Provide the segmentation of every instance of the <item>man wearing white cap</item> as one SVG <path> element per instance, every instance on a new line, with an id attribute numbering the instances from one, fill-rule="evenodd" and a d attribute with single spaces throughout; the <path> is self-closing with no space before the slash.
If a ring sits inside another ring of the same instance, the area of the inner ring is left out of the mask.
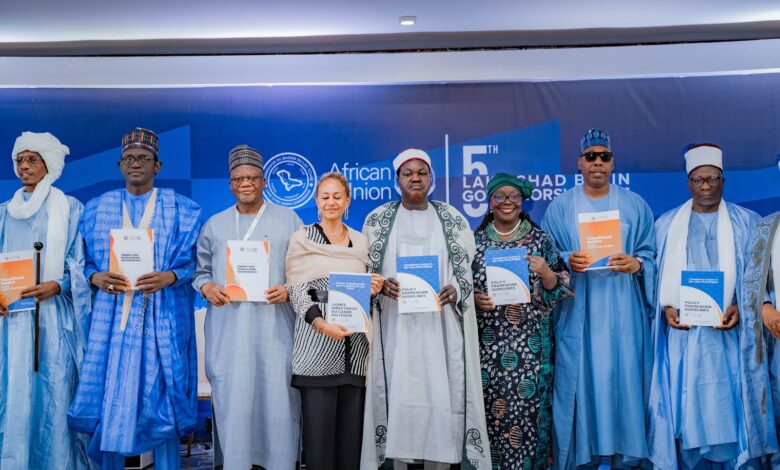
<path id="1" fill-rule="evenodd" d="M 775 438 L 780 430 L 780 346 L 780 303 L 778 303 L 780 286 L 780 212 L 775 212 L 762 219 L 752 231 L 748 254 L 746 258 L 747 266 L 744 273 L 740 308 L 742 332 L 753 332 L 754 328 L 760 333 L 755 335 L 755 341 L 743 342 L 743 361 L 764 373 L 764 368 L 756 366 L 752 356 L 767 357 L 768 373 L 764 375 L 764 381 L 760 378 L 743 381 L 743 391 L 747 394 L 746 403 L 746 415 L 754 417 L 752 421 L 748 419 L 748 433 L 759 437 L 758 443 L 751 446 L 751 455 L 757 455 L 773 453 L 768 462 L 772 468 L 780 468 L 780 455 Z M 780 168 L 780 154 L 776 160 Z"/>
<path id="2" fill-rule="evenodd" d="M 382 294 L 374 304 L 372 349 L 368 373 L 361 468 L 367 470 L 391 462 L 396 470 L 405 468 L 410 463 L 424 463 L 425 469 L 443 469 L 459 462 L 465 468 L 491 468 L 490 450 L 487 438 L 482 393 L 471 265 L 476 251 L 473 234 L 465 217 L 448 204 L 428 200 L 432 179 L 430 157 L 422 149 L 407 149 L 393 160 L 402 199 L 382 205 L 368 215 L 363 230 L 369 241 L 369 271 L 381 274 L 386 280 Z M 398 300 L 401 288 L 397 278 L 397 256 L 438 256 L 438 284 L 443 287 L 438 294 L 441 311 L 400 314 Z"/>
<path id="3" fill-rule="evenodd" d="M 34 363 L 34 315 L 32 310 L 10 311 L 0 300 L 0 468 L 71 469 L 88 467 L 85 452 L 86 437 L 70 430 L 67 421 L 67 410 L 74 392 L 84 351 L 88 317 L 89 288 L 83 274 L 84 261 L 82 239 L 78 232 L 78 221 L 83 208 L 81 203 L 52 186 L 62 173 L 69 149 L 50 133 L 24 132 L 16 141 L 11 155 L 15 173 L 23 185 L 10 200 L 0 205 L 0 251 L 5 252 L 32 250 L 35 242 L 42 242 L 41 265 L 41 283 L 21 292 L 23 298 L 35 298 L 39 305 L 39 365 L 36 373 Z"/>
<path id="4" fill-rule="evenodd" d="M 751 457 L 747 448 L 748 436 L 742 423 L 753 418 L 745 415 L 741 390 L 741 378 L 749 376 L 749 369 L 742 367 L 740 344 L 740 295 L 750 233 L 759 219 L 756 213 L 723 200 L 724 177 L 721 149 L 713 144 L 694 144 L 686 149 L 685 156 L 690 200 L 660 217 L 656 223 L 657 245 L 659 249 L 656 312 L 654 319 L 655 355 L 649 414 L 650 458 L 656 466 L 663 469 L 721 468 L 738 468 Z M 721 322 L 714 326 L 694 326 L 683 324 L 680 319 L 682 275 L 684 271 L 723 272 L 723 310 Z M 756 358 L 747 358 L 754 364 Z"/>

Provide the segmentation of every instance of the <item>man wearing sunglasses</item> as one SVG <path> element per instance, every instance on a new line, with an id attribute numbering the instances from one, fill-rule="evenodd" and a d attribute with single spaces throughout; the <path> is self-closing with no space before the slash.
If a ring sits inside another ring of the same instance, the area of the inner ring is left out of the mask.
<path id="1" fill-rule="evenodd" d="M 207 375 L 212 388 L 214 414 L 217 432 L 214 441 L 217 454 L 215 465 L 221 465 L 225 470 L 258 468 L 273 469 L 293 469 L 298 454 L 301 417 L 300 393 L 291 387 L 294 328 L 296 315 L 288 301 L 288 293 L 285 283 L 285 263 L 290 237 L 302 226 L 302 221 L 292 209 L 271 204 L 263 198 L 266 184 L 261 153 L 246 144 L 233 147 L 228 156 L 229 187 L 237 203 L 211 217 L 204 226 L 197 243 L 197 266 L 192 285 L 209 302 L 205 325 Z M 237 242 L 242 242 L 241 250 L 255 247 L 260 251 L 264 242 L 268 242 L 268 289 L 264 291 L 266 301 L 255 301 L 247 295 L 237 295 L 240 282 L 230 281 L 227 268 L 231 259 L 238 272 L 238 261 L 228 253 L 228 245 L 237 246 Z"/>
<path id="2" fill-rule="evenodd" d="M 741 355 L 739 322 L 742 279 L 748 259 L 748 244 L 751 232 L 760 219 L 757 213 L 722 200 L 725 183 L 721 148 L 707 143 L 688 146 L 684 154 L 691 199 L 661 216 L 656 223 L 658 250 L 658 296 L 654 318 L 655 348 L 649 419 L 653 441 L 650 446 L 651 458 L 659 468 L 702 468 L 721 465 L 725 468 L 736 468 L 735 461 L 746 458 L 748 434 L 741 422 L 746 420 L 749 429 L 755 429 L 757 416 L 743 412 L 741 377 L 749 383 L 764 383 L 755 354 Z M 702 271 L 723 272 L 725 309 L 719 324 L 715 326 L 686 325 L 680 318 L 682 271 Z M 752 328 L 743 329 L 743 339 L 752 345 L 757 337 Z M 751 440 L 758 436 L 751 433 Z"/>
<path id="3" fill-rule="evenodd" d="M 118 166 L 126 182 L 125 188 L 107 192 L 87 203 L 78 228 L 85 241 L 85 274 L 93 289 L 90 335 L 76 395 L 69 411 L 69 424 L 77 430 L 94 434 L 88 453 L 106 469 L 123 468 L 125 456 L 154 450 L 154 466 L 158 469 L 179 469 L 179 437 L 188 434 L 195 424 L 197 412 L 197 375 L 193 309 L 194 293 L 189 285 L 195 268 L 194 244 L 201 224 L 199 205 L 171 189 L 154 187 L 154 181 L 163 164 L 158 157 L 158 136 L 149 129 L 137 128 L 124 135 Z M 135 279 L 135 291 L 127 277 L 109 270 L 111 251 L 110 233 L 112 229 L 134 229 L 152 229 L 154 270 Z"/>
<path id="4" fill-rule="evenodd" d="M 549 205 L 541 225 L 553 238 L 562 256 L 572 269 L 571 287 L 576 293 L 573 299 L 563 300 L 556 311 L 556 356 L 553 399 L 553 414 L 556 445 L 555 468 L 570 469 L 580 466 L 593 467 L 604 461 L 620 468 L 646 465 L 649 454 L 646 442 L 645 416 L 651 369 L 649 323 L 655 268 L 655 243 L 652 212 L 646 202 L 638 195 L 611 183 L 614 161 L 609 134 L 601 130 L 591 128 L 581 140 L 578 164 L 584 183 L 565 192 Z M 610 256 L 605 269 L 585 271 L 592 261 L 581 250 L 578 232 L 578 214 L 619 210 L 623 253 Z"/>

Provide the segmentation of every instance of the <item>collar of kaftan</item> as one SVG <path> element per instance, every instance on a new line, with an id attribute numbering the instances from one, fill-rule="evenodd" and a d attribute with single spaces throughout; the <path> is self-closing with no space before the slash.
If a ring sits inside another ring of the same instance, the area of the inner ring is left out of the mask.
<path id="1" fill-rule="evenodd" d="M 400 201 L 394 201 L 383 205 L 371 212 L 367 218 L 364 225 L 364 232 L 367 236 L 369 245 L 369 260 L 368 271 L 374 273 L 380 273 L 387 245 L 388 238 L 391 231 L 400 205 Z"/>
<path id="2" fill-rule="evenodd" d="M 468 223 L 463 216 L 447 204 L 436 201 L 430 201 L 436 211 L 441 223 L 448 250 L 449 260 L 452 265 L 454 274 L 459 284 L 461 301 L 457 302 L 462 315 L 469 309 L 471 304 L 468 300 L 473 291 L 473 281 L 471 266 L 476 250 L 473 234 Z"/>

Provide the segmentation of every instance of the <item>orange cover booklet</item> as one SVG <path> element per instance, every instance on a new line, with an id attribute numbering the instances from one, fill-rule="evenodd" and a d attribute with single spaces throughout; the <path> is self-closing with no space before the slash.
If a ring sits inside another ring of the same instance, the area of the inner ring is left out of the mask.
<path id="1" fill-rule="evenodd" d="M 35 275 L 33 262 L 34 252 L 30 250 L 23 251 L 0 253 L 0 302 L 7 306 L 10 312 L 35 309 L 35 298 L 31 298 L 21 299 L 20 296 L 22 291 L 35 285 Z"/>
<path id="2" fill-rule="evenodd" d="M 591 263 L 586 270 L 608 269 L 607 265 L 609 257 L 623 252 L 619 210 L 578 214 L 578 221 L 580 245 L 580 251 L 590 257 Z"/>

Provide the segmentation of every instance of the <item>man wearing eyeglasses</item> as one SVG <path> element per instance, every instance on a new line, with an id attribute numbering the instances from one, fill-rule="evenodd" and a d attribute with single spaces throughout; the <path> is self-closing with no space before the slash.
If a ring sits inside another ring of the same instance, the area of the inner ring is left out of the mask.
<path id="1" fill-rule="evenodd" d="M 137 128 L 124 135 L 119 168 L 126 182 L 125 188 L 109 191 L 87 203 L 78 228 L 85 241 L 85 272 L 94 292 L 89 340 L 76 395 L 69 411 L 69 422 L 74 429 L 94 434 L 88 453 L 106 469 L 123 468 L 125 456 L 154 450 L 155 469 L 179 469 L 179 437 L 188 434 L 195 424 L 197 412 L 196 349 L 193 312 L 194 294 L 189 285 L 195 268 L 195 243 L 201 223 L 199 205 L 171 189 L 154 187 L 154 179 L 163 166 L 158 157 L 158 137 L 152 130 Z M 113 255 L 110 236 L 111 229 L 152 229 L 154 271 L 135 278 L 135 288 L 131 290 L 131 279 L 109 270 L 109 258 Z"/>
<path id="2" fill-rule="evenodd" d="M 295 312 L 290 307 L 285 280 L 285 261 L 290 238 L 303 224 L 293 210 L 268 203 L 262 196 L 266 184 L 261 153 L 246 145 L 238 145 L 229 152 L 228 161 L 230 173 L 229 187 L 237 203 L 211 217 L 204 226 L 197 243 L 197 268 L 191 285 L 209 301 L 206 319 L 206 370 L 212 389 L 212 398 L 217 431 L 215 435 L 216 465 L 222 464 L 225 470 L 243 470 L 259 466 L 266 469 L 293 469 L 298 454 L 300 426 L 300 399 L 298 391 L 291 387 Z M 267 250 L 268 255 L 266 267 L 268 274 L 268 288 L 263 293 L 265 300 L 255 299 L 238 277 L 239 259 L 228 251 L 235 250 Z"/>
<path id="3" fill-rule="evenodd" d="M 638 195 L 611 183 L 614 161 L 609 134 L 599 129 L 590 129 L 581 140 L 578 164 L 584 183 L 566 191 L 549 205 L 541 225 L 553 238 L 572 270 L 571 288 L 577 293 L 574 298 L 563 301 L 556 310 L 556 355 L 553 400 L 553 413 L 556 450 L 554 468 L 571 469 L 579 466 L 594 467 L 605 461 L 619 468 L 645 465 L 648 457 L 645 429 L 645 410 L 651 370 L 649 322 L 655 269 L 655 243 L 652 213 L 647 203 Z M 578 215 L 586 213 L 607 213 L 619 212 L 620 233 L 623 252 L 609 257 L 603 269 L 587 270 L 592 261 L 582 250 L 579 236 Z"/>
<path id="4" fill-rule="evenodd" d="M 752 426 L 755 416 L 745 416 L 741 391 L 741 378 L 748 383 L 759 382 L 763 376 L 759 374 L 748 380 L 752 370 L 759 368 L 755 354 L 741 358 L 739 322 L 742 276 L 746 266 L 751 231 L 760 219 L 754 212 L 722 200 L 726 180 L 723 174 L 722 151 L 718 146 L 705 143 L 688 146 L 684 154 L 691 198 L 684 204 L 662 215 L 656 223 L 658 255 L 658 297 L 654 319 L 655 349 L 649 425 L 652 429 L 651 460 L 661 468 L 709 468 L 713 465 L 734 468 L 748 457 L 747 434 L 743 425 L 745 419 Z M 723 301 L 725 309 L 718 324 L 711 326 L 685 324 L 680 318 L 682 273 L 688 271 L 723 273 Z M 750 336 L 750 344 L 756 340 L 751 327 L 744 335 Z"/>
<path id="5" fill-rule="evenodd" d="M 83 243 L 77 229 L 83 205 L 52 185 L 62 174 L 69 149 L 50 133 L 24 132 L 16 139 L 11 156 L 15 172 L 22 185 L 8 202 L 0 204 L 0 252 L 32 251 L 36 242 L 44 243 L 41 255 L 41 282 L 22 291 L 21 298 L 34 298 L 38 306 L 39 332 L 35 331 L 34 308 L 18 309 L 19 303 L 0 297 L 0 468 L 73 469 L 87 468 L 88 462 L 84 455 L 88 437 L 69 430 L 67 422 L 67 411 L 78 377 L 78 369 L 85 347 L 85 320 L 88 313 L 77 307 L 88 298 L 89 294 L 83 274 Z M 37 358 L 34 353 L 36 333 L 39 341 Z"/>

